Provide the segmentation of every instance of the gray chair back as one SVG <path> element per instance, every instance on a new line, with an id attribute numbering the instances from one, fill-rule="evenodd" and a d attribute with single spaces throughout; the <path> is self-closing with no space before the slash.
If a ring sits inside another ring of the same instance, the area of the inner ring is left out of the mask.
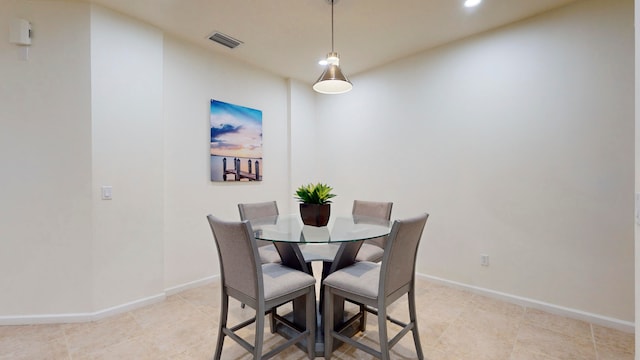
<path id="1" fill-rule="evenodd" d="M 253 232 L 248 221 L 237 222 L 229 222 L 223 221 L 211 215 L 207 216 L 217 246 L 220 265 L 222 286 L 227 287 L 227 292 L 241 299 L 248 297 L 245 302 L 253 304 L 263 292 L 263 284 L 262 269 L 259 259 L 258 251 L 253 238 Z"/>
<path id="2" fill-rule="evenodd" d="M 244 203 L 238 204 L 241 220 L 252 220 L 260 218 L 279 215 L 279 213 L 276 201 L 267 201 L 269 202 L 249 203 Z"/>
<path id="3" fill-rule="evenodd" d="M 379 202 L 358 200 L 354 200 L 353 204 L 352 213 L 354 215 L 367 216 L 369 217 L 390 220 L 392 210 L 393 202 Z"/>
<path id="4" fill-rule="evenodd" d="M 391 217 L 393 202 L 380 202 L 372 201 L 354 200 L 353 202 L 352 215 L 357 216 L 364 216 L 379 219 L 390 220 Z M 385 247 L 387 236 L 369 240 L 366 243 L 374 244 L 381 248 Z"/>
<path id="5" fill-rule="evenodd" d="M 242 203 L 238 204 L 239 211 L 241 220 L 252 220 L 279 215 L 279 212 L 276 201 L 267 201 L 269 202 L 249 203 Z M 257 241 L 257 246 L 260 247 L 267 246 L 271 244 L 271 242 L 263 241 Z"/>
<path id="6" fill-rule="evenodd" d="M 384 294 L 387 300 L 387 303 L 391 303 L 408 291 L 413 288 L 413 284 L 415 275 L 415 266 L 417 251 L 427 219 L 429 215 L 425 213 L 412 218 L 394 221 L 391 231 L 388 237 L 381 266 L 379 294 Z"/>
<path id="7" fill-rule="evenodd" d="M 401 338 L 409 332 L 413 333 L 414 342 L 418 359 L 424 359 L 418 331 L 415 298 L 415 264 L 418 248 L 428 216 L 424 213 L 415 217 L 394 221 L 384 249 L 382 261 L 380 265 L 367 261 L 361 261 L 327 276 L 324 281 L 324 292 L 325 296 L 323 305 L 324 321 L 324 358 L 331 359 L 335 339 L 353 346 L 383 360 L 390 360 L 390 349 L 398 343 Z M 346 335 L 351 326 L 358 325 L 360 331 L 365 331 L 367 311 L 377 315 L 378 323 L 379 350 Z M 387 307 L 406 294 L 409 312 L 409 322 L 395 319 L 388 314 Z M 360 312 L 353 317 L 343 322 L 342 310 L 345 299 L 360 306 Z M 391 339 L 388 338 L 387 320 L 403 328 Z M 340 316 L 332 316 L 337 308 Z"/>
<path id="8" fill-rule="evenodd" d="M 255 242 L 253 230 L 248 220 L 229 222 L 223 221 L 209 214 L 207 218 L 211 228 L 218 251 L 222 281 L 221 291 L 220 316 L 218 324 L 218 338 L 213 359 L 217 360 L 221 359 L 224 340 L 228 336 L 250 353 L 254 359 L 268 359 L 292 345 L 306 343 L 307 354 L 310 359 L 314 358 L 316 317 L 315 296 L 315 279 L 309 275 L 278 264 L 261 264 L 258 248 Z M 288 340 L 263 354 L 265 314 L 270 314 L 271 331 L 276 332 L 279 323 L 293 330 Z M 255 309 L 255 316 L 231 327 L 227 325 L 229 300 L 230 296 Z M 294 300 L 294 324 L 277 314 L 277 307 Z M 255 340 L 252 345 L 237 333 L 249 325 L 255 325 Z"/>

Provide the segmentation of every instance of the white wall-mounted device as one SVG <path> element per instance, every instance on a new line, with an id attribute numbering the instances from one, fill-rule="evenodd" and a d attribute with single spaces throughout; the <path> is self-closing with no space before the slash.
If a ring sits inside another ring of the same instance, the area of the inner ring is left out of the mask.
<path id="1" fill-rule="evenodd" d="M 31 24 L 29 21 L 22 19 L 12 19 L 10 25 L 10 43 L 18 45 L 31 45 Z"/>
<path id="2" fill-rule="evenodd" d="M 112 200 L 113 198 L 113 191 L 112 186 L 102 186 L 101 189 L 102 200 Z"/>

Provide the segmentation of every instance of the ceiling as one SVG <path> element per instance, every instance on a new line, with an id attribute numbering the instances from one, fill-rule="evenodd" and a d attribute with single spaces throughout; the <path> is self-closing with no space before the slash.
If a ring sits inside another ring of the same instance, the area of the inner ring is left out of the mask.
<path id="1" fill-rule="evenodd" d="M 327 0 L 86 0 L 117 11 L 151 24 L 176 37 L 269 71 L 283 77 L 313 83 L 323 70 L 318 63 L 331 49 L 331 5 Z M 577 0 L 485 0 L 476 8 L 465 8 L 461 0 L 338 0 L 334 6 L 335 50 L 339 53 L 343 72 L 350 77 L 373 68 L 416 53 L 481 32 L 520 20 Z M 207 39 L 216 30 L 244 42 L 232 50 Z"/>

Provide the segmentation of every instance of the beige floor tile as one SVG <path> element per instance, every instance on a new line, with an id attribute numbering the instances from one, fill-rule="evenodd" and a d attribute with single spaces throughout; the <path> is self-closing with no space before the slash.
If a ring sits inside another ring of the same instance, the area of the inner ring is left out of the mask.
<path id="1" fill-rule="evenodd" d="M 536 349 L 529 348 L 525 347 L 521 347 L 516 344 L 510 357 L 509 360 L 554 360 L 556 359 L 542 353 L 536 352 Z"/>
<path id="2" fill-rule="evenodd" d="M 468 307 L 476 308 L 482 310 L 488 311 L 493 313 L 500 314 L 511 317 L 523 317 L 525 313 L 525 308 L 519 305 L 509 303 L 492 298 L 475 294 L 477 295 L 472 296 Z"/>
<path id="3" fill-rule="evenodd" d="M 469 307 L 455 320 L 454 324 L 467 327 L 479 333 L 486 333 L 492 336 L 503 339 L 508 342 L 513 343 L 518 332 L 519 327 L 522 321 L 522 316 L 510 315 L 499 312 L 493 310 L 474 307 Z"/>
<path id="4" fill-rule="evenodd" d="M 220 287 L 212 284 L 208 284 L 200 287 L 189 289 L 178 294 L 175 295 L 182 299 L 195 306 L 219 306 L 220 302 Z"/>
<path id="5" fill-rule="evenodd" d="M 138 336 L 140 337 L 131 338 L 119 343 L 95 350 L 88 350 L 82 353 L 77 354 L 73 356 L 73 360 L 113 360 L 126 359 L 147 360 L 163 358 L 164 356 L 163 352 L 157 347 L 150 340 L 143 336 Z"/>
<path id="6" fill-rule="evenodd" d="M 32 359 L 55 360 L 62 359 L 66 360 L 70 359 L 67 345 L 63 330 L 60 325 L 30 325 L 26 326 L 0 326 L 0 360 L 28 360 Z"/>
<path id="7" fill-rule="evenodd" d="M 493 331 L 480 331 L 475 327 L 462 322 L 456 322 L 445 331 L 438 341 L 436 349 L 441 351 L 448 356 L 461 359 L 492 360 L 507 360 L 511 354 L 515 338 L 515 334 L 509 336 Z M 489 325 L 486 330 L 490 330 Z"/>
<path id="8" fill-rule="evenodd" d="M 40 357 L 44 359 L 66 359 L 69 357 L 64 332 L 60 325 L 29 325 L 25 326 L 0 326 L 0 359 L 31 359 Z"/>
<path id="9" fill-rule="evenodd" d="M 130 313 L 126 313 L 97 321 L 84 323 L 66 324 L 62 326 L 66 336 L 69 352 L 73 358 L 96 351 L 100 351 L 105 348 L 125 341 L 140 335 L 141 328 Z"/>
<path id="10" fill-rule="evenodd" d="M 561 360 L 596 359 L 595 348 L 593 342 L 588 338 L 583 337 L 581 333 L 575 334 L 567 334 L 566 328 L 563 332 L 559 332 L 540 326 L 526 323 L 521 326 L 518 335 L 515 347 L 524 353 L 528 353 L 545 355 L 553 359 Z"/>
<path id="11" fill-rule="evenodd" d="M 132 311 L 131 314 L 142 328 L 161 326 L 168 323 L 172 323 L 184 321 L 186 319 L 203 316 L 201 312 L 195 307 L 175 294 L 162 302 L 138 309 Z"/>
<path id="12" fill-rule="evenodd" d="M 420 298 L 416 299 L 417 316 L 419 320 L 431 321 L 428 319 L 433 319 L 449 323 L 454 321 L 464 310 L 467 306 L 469 302 L 468 300 L 456 299 L 450 299 L 452 300 L 430 297 L 425 298 Z"/>
<path id="13" fill-rule="evenodd" d="M 634 354 L 632 354 L 624 352 L 620 352 L 616 350 L 604 348 L 605 349 L 599 349 L 598 352 L 598 360 L 634 360 Z"/>
<path id="14" fill-rule="evenodd" d="M 611 359 L 612 354 L 621 358 L 633 358 L 635 344 L 634 334 L 621 332 L 617 330 L 596 325 L 592 325 L 594 338 L 599 357 L 603 359 Z"/>
<path id="15" fill-rule="evenodd" d="M 566 359 L 631 360 L 634 355 L 634 335 L 533 309 L 529 309 L 421 279 L 416 280 L 417 322 L 424 354 L 426 360 L 561 360 Z M 171 360 L 211 360 L 215 350 L 220 304 L 219 281 L 170 296 L 163 302 L 94 322 L 56 325 L 0 326 L 0 360 L 148 359 Z M 392 359 L 417 359 L 412 334 L 408 333 L 391 351 Z M 375 348 L 379 348 L 377 317 L 369 314 L 367 324 L 367 332 L 356 335 L 358 339 Z M 222 360 L 242 360 L 252 358 L 241 346 L 226 338 Z M 255 311 L 248 307 L 241 310 L 239 301 L 231 300 L 229 306 L 229 323 L 235 324 L 254 316 Z M 334 359 L 354 360 L 374 358 L 370 355 L 347 345 L 343 345 L 334 352 Z M 408 319 L 407 301 L 404 297 L 388 308 L 390 314 L 404 322 Z M 306 360 L 306 353 L 295 346 L 275 357 L 284 360 Z M 264 350 L 268 351 L 284 341 L 279 335 L 270 334 L 267 320 L 265 328 Z M 253 342 L 254 328 L 250 326 L 238 332 L 246 341 Z M 390 337 L 399 331 L 399 326 L 388 324 Z M 291 306 L 287 305 L 278 310 L 282 314 L 291 311 Z M 346 307 L 353 312 L 358 308 L 351 304 Z"/>
<path id="16" fill-rule="evenodd" d="M 443 321 L 431 320 L 433 321 L 427 321 L 419 318 L 417 322 L 422 346 L 431 347 L 435 346 L 438 342 L 438 341 L 445 331 L 450 325 L 450 323 Z"/>
<path id="17" fill-rule="evenodd" d="M 443 352 L 433 347 L 427 347 L 423 349 L 425 359 L 430 360 L 456 360 L 453 358 L 448 356 Z"/>
<path id="18" fill-rule="evenodd" d="M 525 323 L 535 325 L 539 327 L 547 329 L 563 334 L 570 335 L 574 337 L 587 338 L 591 339 L 592 337 L 590 324 L 584 321 L 572 319 L 560 316 L 539 310 L 530 308 L 526 310 L 525 317 Z"/>

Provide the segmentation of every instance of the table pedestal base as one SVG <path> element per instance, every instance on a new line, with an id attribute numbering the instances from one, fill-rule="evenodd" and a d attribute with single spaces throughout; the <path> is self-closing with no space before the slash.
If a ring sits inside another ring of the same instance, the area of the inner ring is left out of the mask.
<path id="1" fill-rule="evenodd" d="M 316 320 L 317 318 L 315 353 L 315 357 L 324 357 L 324 334 L 323 317 L 330 314 L 322 314 L 324 299 L 322 285 L 325 278 L 331 273 L 354 263 L 356 255 L 362 245 L 362 241 L 341 242 L 333 261 L 324 260 L 320 282 L 320 293 L 318 307 L 316 311 Z M 364 311 L 360 311 L 354 315 L 345 313 L 345 300 L 340 301 L 338 297 L 334 297 L 333 315 L 333 322 L 343 335 L 351 337 L 365 327 L 360 324 L 365 319 Z M 281 258 L 283 265 L 313 275 L 313 271 L 310 261 L 306 261 L 297 243 L 275 242 L 274 244 Z M 296 329 L 304 329 L 306 322 L 305 299 L 295 299 L 293 303 L 293 312 L 282 317 Z M 276 332 L 288 339 L 292 338 L 294 331 L 286 325 L 276 322 L 275 327 Z M 306 339 L 303 344 L 297 343 L 296 345 L 306 352 Z M 340 346 L 342 342 L 335 340 L 334 349 Z"/>
<path id="2" fill-rule="evenodd" d="M 363 317 L 359 314 L 345 314 L 347 318 L 346 321 L 342 319 L 340 327 L 346 327 L 342 334 L 349 337 L 352 337 L 360 331 L 360 323 Z M 315 357 L 324 357 L 324 331 L 321 314 L 317 313 L 316 339 L 315 342 Z M 296 335 L 296 332 L 287 326 L 277 322 L 277 319 L 275 327 L 277 333 L 287 339 L 289 339 Z M 295 345 L 306 353 L 307 352 L 306 339 L 304 339 Z M 282 316 L 290 322 L 294 322 L 293 312 Z M 334 350 L 338 348 L 343 342 L 333 339 Z M 304 326 L 300 328 L 303 330 Z"/>

